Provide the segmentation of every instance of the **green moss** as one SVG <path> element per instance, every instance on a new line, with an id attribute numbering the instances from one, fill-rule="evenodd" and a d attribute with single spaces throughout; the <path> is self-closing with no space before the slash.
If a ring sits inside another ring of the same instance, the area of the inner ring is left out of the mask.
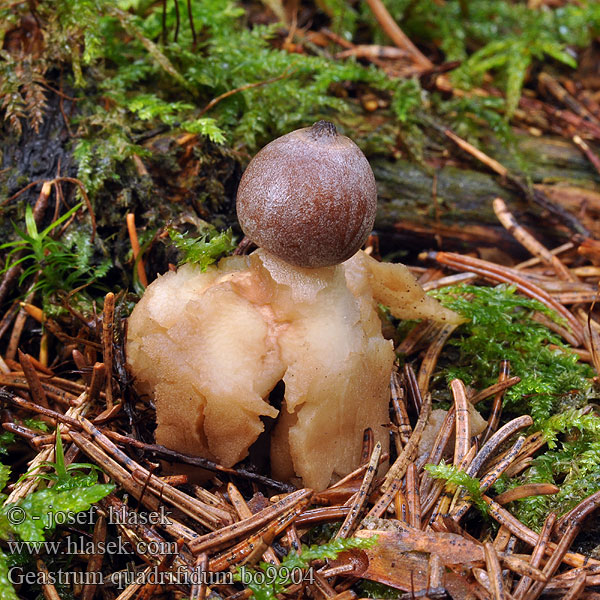
<path id="1" fill-rule="evenodd" d="M 586 47 L 600 30 L 600 6 L 594 1 L 567 4 L 554 8 L 548 6 L 532 7 L 526 2 L 508 2 L 504 0 L 449 0 L 442 3 L 435 0 L 386 0 L 385 3 L 392 15 L 411 39 L 434 44 L 444 52 L 446 61 L 461 61 L 461 66 L 451 74 L 454 84 L 464 89 L 480 83 L 484 74 L 490 71 L 495 75 L 495 84 L 506 92 L 505 109 L 507 116 L 511 116 L 518 103 L 526 74 L 532 62 L 542 59 L 575 66 L 575 61 L 566 51 L 567 44 L 579 47 Z M 388 42 L 367 7 L 363 6 L 362 18 L 370 25 L 376 40 L 383 45 Z"/>
<path id="2" fill-rule="evenodd" d="M 431 464 L 425 465 L 425 468 L 432 477 L 437 479 L 441 479 L 454 486 L 463 488 L 467 493 L 466 499 L 473 503 L 480 511 L 484 515 L 488 515 L 488 505 L 484 500 L 480 488 L 480 483 L 479 479 L 470 476 L 463 471 L 460 471 L 455 465 L 446 464 L 442 461 L 440 464 L 436 465 Z"/>
<path id="3" fill-rule="evenodd" d="M 376 582 L 363 579 L 357 586 L 361 596 L 366 598 L 387 599 L 395 599 L 399 598 L 404 594 L 399 590 Z"/>
<path id="4" fill-rule="evenodd" d="M 86 464 L 77 464 L 65 465 L 61 437 L 58 435 L 55 450 L 56 462 L 40 465 L 50 467 L 52 471 L 43 475 L 44 479 L 52 481 L 54 485 L 31 493 L 16 503 L 5 503 L 6 496 L 2 495 L 3 504 L 0 508 L 0 540 L 13 540 L 17 535 L 32 552 L 22 552 L 19 557 L 10 556 L 11 566 L 19 562 L 26 565 L 34 559 L 34 550 L 36 542 L 42 542 L 53 533 L 61 519 L 57 515 L 73 514 L 88 510 L 93 504 L 106 496 L 116 488 L 113 484 L 97 484 L 99 468 L 94 465 Z M 5 600 L 14 600 L 18 598 L 8 577 L 9 557 L 0 549 L 0 599 Z M 0 464 L 0 490 L 4 488 L 8 482 L 11 468 Z M 32 471 L 24 476 L 42 476 Z"/>
<path id="5" fill-rule="evenodd" d="M 203 272 L 210 265 L 223 255 L 232 252 L 235 248 L 235 243 L 233 239 L 231 230 L 219 233 L 214 227 L 207 227 L 207 231 L 200 236 L 195 238 L 172 229 L 168 230 L 171 240 L 181 255 L 180 265 L 187 263 L 198 265 Z"/>
<path id="6" fill-rule="evenodd" d="M 457 377 L 480 390 L 497 382 L 500 360 L 510 360 L 511 374 L 521 377 L 521 382 L 506 391 L 504 401 L 505 410 L 531 415 L 539 427 L 558 410 L 566 406 L 582 406 L 591 392 L 592 369 L 586 364 L 579 362 L 576 354 L 572 353 L 559 337 L 543 325 L 531 319 L 534 312 L 541 312 L 559 322 L 558 317 L 537 301 L 518 295 L 514 287 L 502 285 L 494 287 L 461 286 L 444 288 L 433 293 L 443 304 L 468 318 L 469 322 L 461 326 L 448 345 L 458 350 L 458 356 L 440 371 L 448 382 Z M 560 348 L 551 350 L 550 344 Z"/>
<path id="7" fill-rule="evenodd" d="M 494 288 L 470 286 L 448 287 L 433 293 L 442 303 L 467 317 L 470 321 L 460 327 L 445 349 L 438 374 L 447 381 L 457 377 L 479 390 L 496 382 L 500 360 L 510 360 L 511 374 L 521 377 L 521 382 L 504 392 L 503 420 L 507 421 L 516 414 L 532 414 L 536 429 L 543 430 L 549 449 L 534 459 L 533 465 L 516 478 L 503 478 L 493 487 L 497 493 L 525 483 L 553 483 L 561 489 L 556 495 L 530 497 L 514 503 L 511 508 L 518 518 L 533 529 L 539 529 L 550 510 L 563 514 L 589 495 L 600 490 L 600 417 L 586 403 L 593 393 L 592 384 L 593 371 L 590 366 L 579 362 L 576 354 L 572 353 L 559 337 L 531 317 L 537 311 L 560 321 L 538 302 L 518 295 L 515 288 L 502 285 Z M 557 350 L 549 349 L 548 344 L 559 346 Z"/>

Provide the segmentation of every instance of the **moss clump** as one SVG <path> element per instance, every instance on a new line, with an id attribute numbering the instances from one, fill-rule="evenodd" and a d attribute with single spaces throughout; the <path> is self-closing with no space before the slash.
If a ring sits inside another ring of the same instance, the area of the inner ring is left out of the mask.
<path id="1" fill-rule="evenodd" d="M 579 362 L 577 355 L 571 352 L 558 336 L 532 318 L 535 312 L 540 312 L 560 322 L 558 317 L 537 301 L 518 295 L 514 287 L 502 285 L 495 287 L 460 286 L 444 288 L 432 294 L 446 306 L 468 318 L 469 322 L 460 327 L 456 336 L 447 343 L 459 350 L 458 359 L 441 370 L 447 381 L 458 378 L 480 390 L 497 382 L 500 361 L 509 360 L 511 365 L 511 374 L 521 377 L 521 382 L 505 392 L 504 406 L 508 411 L 531 415 L 539 428 L 549 417 L 566 406 L 582 406 L 591 392 L 592 369 L 587 365 Z M 553 350 L 549 345 L 559 346 Z"/>
<path id="2" fill-rule="evenodd" d="M 547 440 L 548 450 L 534 459 L 533 465 L 518 477 L 507 480 L 503 477 L 494 487 L 496 493 L 526 483 L 553 483 L 561 488 L 555 496 L 535 496 L 513 503 L 512 510 L 521 521 L 538 530 L 550 510 L 563 514 L 589 495 L 600 490 L 600 419 L 586 402 L 591 396 L 593 371 L 590 366 L 579 362 L 577 355 L 571 352 L 558 336 L 531 318 L 536 311 L 559 320 L 539 302 L 518 295 L 514 287 L 501 285 L 494 288 L 470 286 L 451 287 L 436 291 L 434 295 L 446 306 L 467 317 L 470 321 L 458 328 L 456 336 L 447 343 L 458 350 L 458 355 L 452 365 L 445 364 L 438 373 L 448 380 L 459 378 L 480 390 L 496 382 L 500 360 L 510 360 L 511 374 L 520 376 L 522 381 L 504 393 L 504 422 L 516 414 L 532 414 L 537 429 L 542 429 Z M 447 348 L 444 364 L 452 350 Z M 559 349 L 550 349 L 549 344 L 556 345 Z"/>

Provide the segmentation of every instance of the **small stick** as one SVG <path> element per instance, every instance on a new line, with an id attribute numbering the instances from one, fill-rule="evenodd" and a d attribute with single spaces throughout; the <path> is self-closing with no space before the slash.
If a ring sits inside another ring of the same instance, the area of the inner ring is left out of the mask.
<path id="1" fill-rule="evenodd" d="M 480 481 L 480 491 L 484 492 L 496 482 L 502 474 L 515 459 L 521 450 L 525 442 L 525 438 L 521 436 L 517 440 L 506 455 L 503 460 L 497 463 L 495 467 L 488 472 Z M 452 519 L 459 522 L 469 509 L 472 503 L 464 499 L 465 493 L 463 492 L 450 511 Z"/>
<path id="2" fill-rule="evenodd" d="M 432 321 L 426 320 L 415 325 L 411 330 L 403 341 L 399 345 L 396 351 L 399 354 L 410 355 L 420 343 L 434 332 L 437 328 L 436 324 Z"/>
<path id="3" fill-rule="evenodd" d="M 296 523 L 292 523 L 287 529 L 286 536 L 287 544 L 290 550 L 294 550 L 298 554 L 301 550 L 302 546 L 300 538 L 296 527 Z"/>
<path id="4" fill-rule="evenodd" d="M 48 408 L 49 406 L 47 398 L 37 373 L 28 355 L 24 353 L 19 349 L 18 352 L 19 360 L 25 376 L 29 385 L 29 391 L 34 402 L 43 407 Z"/>
<path id="5" fill-rule="evenodd" d="M 407 384 L 407 388 L 410 392 L 411 397 L 417 413 L 421 412 L 422 400 L 422 395 L 413 369 L 410 364 L 405 364 L 404 369 L 404 374 L 405 380 Z"/>
<path id="6" fill-rule="evenodd" d="M 61 389 L 44 382 L 41 382 L 41 386 L 45 392 L 47 398 L 64 406 L 69 406 L 76 400 L 75 396 Z M 29 390 L 29 384 L 26 378 L 22 377 L 23 374 L 19 372 L 11 372 L 5 375 L 0 375 L 0 385 L 4 385 L 11 388 L 19 390 Z"/>
<path id="7" fill-rule="evenodd" d="M 245 255 L 253 244 L 253 243 L 248 237 L 244 236 L 238 244 L 233 252 L 233 255 Z"/>
<path id="8" fill-rule="evenodd" d="M 561 206 L 553 203 L 540 191 L 532 188 L 520 178 L 512 173 L 496 160 L 488 156 L 476 147 L 459 137 L 447 128 L 436 123 L 433 123 L 431 119 L 428 120 L 432 126 L 456 143 L 459 147 L 473 156 L 498 174 L 504 179 L 514 185 L 527 200 L 536 204 L 560 218 L 571 230 L 586 237 L 590 237 L 590 233 L 579 221 L 576 217 Z"/>
<path id="9" fill-rule="evenodd" d="M 521 378 L 517 376 L 510 377 L 506 377 L 510 372 L 510 365 L 508 364 L 504 365 L 509 361 L 501 361 L 500 373 L 498 382 L 482 390 L 471 397 L 470 401 L 473 405 L 495 394 L 501 393 L 520 382 Z"/>
<path id="10" fill-rule="evenodd" d="M 207 572 L 208 566 L 208 555 L 205 553 L 201 553 L 197 558 L 195 565 L 195 576 L 190 595 L 190 600 L 206 600 L 207 584 L 203 576 L 203 574 Z"/>
<path id="11" fill-rule="evenodd" d="M 32 304 L 25 302 L 19 303 L 23 309 L 27 312 L 27 314 L 37 321 L 38 323 L 43 324 L 45 319 L 43 310 L 36 306 Z"/>
<path id="12" fill-rule="evenodd" d="M 596 119 L 595 115 L 591 112 L 573 96 L 555 79 L 547 73 L 541 72 L 538 77 L 539 82 L 558 100 L 564 104 L 571 111 L 583 118 L 599 124 Z"/>
<path id="13" fill-rule="evenodd" d="M 449 510 L 453 502 L 458 496 L 459 492 L 457 486 L 449 482 L 443 482 L 443 492 L 435 508 L 429 521 L 430 525 L 438 521 L 443 525 L 443 518 L 449 515 Z M 476 445 L 473 445 L 469 450 L 460 463 L 456 466 L 459 471 L 466 471 L 466 469 L 473 459 L 476 453 Z"/>
<path id="14" fill-rule="evenodd" d="M 585 362 L 592 363 L 593 361 L 593 357 L 591 352 L 582 349 L 568 348 L 552 344 L 548 344 L 548 348 L 552 350 L 558 350 L 562 352 L 569 352 L 578 355 L 581 360 Z"/>
<path id="15" fill-rule="evenodd" d="M 18 300 L 15 300 L 10 307 L 6 312 L 0 321 L 0 337 L 1 339 L 8 330 L 17 314 L 20 306 Z"/>
<path id="16" fill-rule="evenodd" d="M 227 487 L 228 494 L 233 506 L 241 519 L 247 518 L 251 518 L 253 514 L 249 508 L 243 497 L 235 485 L 230 482 Z M 275 565 L 281 564 L 280 563 L 272 548 L 267 548 L 263 555 L 265 562 Z"/>
<path id="17" fill-rule="evenodd" d="M 90 238 L 91 243 L 93 244 L 95 239 L 97 226 L 95 214 L 93 208 L 86 191 L 84 186 L 80 180 L 75 178 L 69 177 L 57 177 L 48 183 L 55 184 L 65 181 L 72 183 L 78 186 L 82 197 L 90 215 L 91 224 L 92 228 L 92 232 Z"/>
<path id="18" fill-rule="evenodd" d="M 46 600 L 61 600 L 60 596 L 57 591 L 55 586 L 51 581 L 55 578 L 50 573 L 45 563 L 41 558 L 37 558 L 36 561 L 37 570 L 41 576 L 41 586 L 43 591 L 43 595 Z"/>
<path id="19" fill-rule="evenodd" d="M 343 523 L 340 529 L 336 534 L 335 539 L 344 539 L 350 536 L 358 524 L 360 519 L 366 508 L 366 504 L 373 487 L 374 480 L 377 470 L 382 452 L 382 446 L 379 441 L 373 450 L 368 467 L 366 471 L 360 488 L 357 497 Z"/>
<path id="20" fill-rule="evenodd" d="M 528 436 L 521 451 L 515 460 L 520 461 L 525 458 L 530 456 L 546 444 L 546 440 L 545 436 L 542 432 L 538 431 Z M 492 467 L 500 462 L 505 456 L 507 452 L 503 452 L 490 460 L 490 467 Z"/>
<path id="21" fill-rule="evenodd" d="M 2 428 L 7 431 L 14 433 L 25 439 L 29 442 L 34 442 L 32 441 L 39 437 L 38 433 L 29 428 L 17 424 L 12 422 L 6 422 L 2 424 Z M 54 440 L 54 435 L 49 436 L 51 442 L 55 441 Z"/>
<path id="22" fill-rule="evenodd" d="M 568 549 L 571 545 L 580 529 L 582 523 L 569 521 L 566 530 L 552 553 L 549 557 L 543 569 L 544 574 L 548 580 L 552 577 L 562 562 L 565 555 Z M 534 583 L 524 596 L 524 600 L 536 600 L 542 593 L 547 583 L 542 581 Z"/>
<path id="23" fill-rule="evenodd" d="M 139 502 L 150 510 L 156 512 L 160 511 L 163 504 L 163 499 L 153 494 L 145 493 L 147 486 L 137 480 L 132 474 L 119 464 L 90 439 L 76 431 L 71 430 L 70 434 L 73 442 L 84 454 L 102 466 L 112 479 Z M 167 522 L 159 524 L 176 538 L 183 538 L 189 544 L 198 537 L 197 533 L 174 519 L 172 515 L 169 515 Z M 219 524 L 204 518 L 199 512 L 190 515 L 188 510 L 187 514 L 208 528 L 218 528 Z M 163 489 L 169 489 L 168 485 L 161 482 Z M 183 511 L 184 507 L 180 504 L 175 505 Z M 173 503 L 171 498 L 166 498 Z M 193 499 L 188 498 L 188 502 Z"/>
<path id="24" fill-rule="evenodd" d="M 461 138 L 448 129 L 444 129 L 443 133 L 463 150 L 470 154 L 499 175 L 504 178 L 509 179 L 509 171 L 503 165 L 480 150 L 465 140 Z"/>
<path id="25" fill-rule="evenodd" d="M 48 362 L 48 333 L 45 329 L 41 335 L 40 339 L 39 358 L 39 363 L 47 368 Z"/>
<path id="26" fill-rule="evenodd" d="M 420 499 L 418 487 L 418 482 L 417 469 L 414 463 L 411 463 L 408 467 L 406 475 L 406 494 L 409 518 L 409 525 L 420 530 L 421 524 L 421 512 Z"/>
<path id="27" fill-rule="evenodd" d="M 112 375 L 113 363 L 114 316 L 115 300 L 115 295 L 110 291 L 105 297 L 103 312 L 102 335 L 102 341 L 104 362 L 106 375 L 106 384 L 105 388 L 107 409 L 112 409 L 113 405 Z"/>
<path id="28" fill-rule="evenodd" d="M 245 519 L 222 528 L 216 531 L 197 537 L 189 546 L 193 554 L 197 555 L 210 549 L 222 547 L 226 545 L 231 541 L 256 529 L 278 518 L 292 507 L 306 504 L 312 495 L 312 490 L 304 489 L 292 493 L 270 506 L 255 514 L 250 518 Z"/>
<path id="29" fill-rule="evenodd" d="M 437 289 L 448 286 L 471 283 L 477 279 L 477 275 L 472 273 L 459 273 L 459 274 L 447 276 L 433 281 L 428 282 L 422 285 L 423 289 L 426 291 Z"/>
<path id="30" fill-rule="evenodd" d="M 581 139 L 580 135 L 575 135 L 572 139 L 575 144 L 582 150 L 590 162 L 600 174 L 600 158 L 596 155 L 585 141 Z"/>
<path id="31" fill-rule="evenodd" d="M 27 355 L 28 359 L 34 369 L 39 372 L 50 377 L 54 377 L 54 372 L 49 368 L 34 357 L 28 354 Z"/>
<path id="32" fill-rule="evenodd" d="M 395 496 L 394 500 L 395 506 L 396 518 L 406 524 L 408 524 L 410 517 L 407 502 L 405 496 L 400 489 L 398 489 Z"/>
<path id="33" fill-rule="evenodd" d="M 132 157 L 135 166 L 139 176 L 142 177 L 147 177 L 149 174 L 143 162 L 140 157 L 136 154 L 135 153 Z M 139 245 L 138 243 L 138 247 L 139 249 Z M 134 259 L 135 261 L 135 256 Z"/>
<path id="34" fill-rule="evenodd" d="M 17 355 L 18 346 L 26 321 L 28 315 L 22 306 L 16 316 L 11 334 L 5 355 L 6 359 L 14 360 Z M 33 293 L 29 292 L 26 298 L 25 302 L 28 303 L 33 299 Z"/>
<path id="35" fill-rule="evenodd" d="M 432 448 L 427 459 L 426 464 L 438 465 L 445 449 L 455 428 L 455 423 L 456 415 L 454 406 L 451 406 L 445 417 L 441 427 L 437 435 Z M 423 498 L 427 497 L 427 503 L 429 500 L 428 495 L 431 489 L 431 484 L 433 480 L 428 472 L 424 472 L 421 480 L 420 495 Z"/>
<path id="36" fill-rule="evenodd" d="M 331 587 L 324 576 L 318 572 L 314 572 L 314 581 L 310 587 L 316 589 L 323 596 L 328 600 L 332 600 L 337 597 L 336 591 Z M 310 596 L 315 597 L 314 593 Z"/>
<path id="37" fill-rule="evenodd" d="M 596 117 L 596 119 L 600 120 L 600 106 L 590 95 L 589 90 L 583 90 L 578 97 L 582 103 L 587 109 L 591 113 Z"/>
<path id="38" fill-rule="evenodd" d="M 470 413 L 467 400 L 465 387 L 462 381 L 458 379 L 454 379 L 451 383 L 451 389 L 453 394 L 456 419 L 456 430 L 455 447 L 453 463 L 456 467 L 460 464 L 468 452 L 470 447 Z"/>
<path id="39" fill-rule="evenodd" d="M 202 457 L 188 455 L 177 452 L 160 445 L 154 444 L 147 444 L 136 439 L 125 436 L 113 431 L 106 431 L 106 436 L 119 443 L 135 447 L 143 451 L 152 457 L 159 458 L 163 458 L 172 462 L 178 462 L 192 465 L 216 472 L 220 472 L 244 478 L 287 493 L 296 490 L 293 486 L 272 479 L 246 470 L 241 468 L 227 468 L 223 466 Z M 390 457 L 386 453 L 386 459 Z"/>
<path id="40" fill-rule="evenodd" d="M 292 524 L 310 500 L 310 494 L 306 494 L 305 496 L 297 500 L 296 503 L 289 507 L 278 517 L 273 521 L 259 530 L 248 538 L 235 546 L 225 553 L 214 558 L 209 563 L 209 570 L 212 572 L 220 571 L 238 564 L 243 561 L 257 549 L 261 545 L 271 544 L 275 538 L 279 535 L 291 524 Z M 189 547 L 195 555 L 196 552 L 192 547 L 196 548 L 194 542 Z M 255 517 L 261 513 L 253 516 Z"/>
<path id="41" fill-rule="evenodd" d="M 479 470 L 495 451 L 515 433 L 533 425 L 533 419 L 528 415 L 523 415 L 510 421 L 494 434 L 490 438 L 478 453 L 473 461 L 467 470 L 467 474 L 473 477 L 476 476 Z"/>
<path id="42" fill-rule="evenodd" d="M 374 441 L 374 436 L 372 428 L 366 428 L 363 434 L 363 444 L 361 456 L 361 464 L 367 463 L 373 451 Z"/>
<path id="43" fill-rule="evenodd" d="M 365 518 L 380 518 L 385 512 L 387 508 L 391 503 L 401 492 L 401 480 L 395 479 L 383 495 L 382 494 L 370 511 L 368 513 Z M 401 520 L 401 517 L 397 513 L 397 518 Z"/>
<path id="44" fill-rule="evenodd" d="M 502 410 L 502 401 L 505 389 L 511 386 L 507 386 L 498 390 L 495 395 L 491 411 L 486 428 L 479 438 L 480 442 L 484 444 L 488 441 L 495 431 L 499 423 Z M 510 363 L 506 360 L 501 361 L 498 384 L 498 386 L 505 384 L 511 380 L 509 377 L 510 373 Z M 512 378 L 512 379 L 516 379 L 516 383 L 520 382 L 520 377 Z"/>
<path id="45" fill-rule="evenodd" d="M 139 590 L 144 586 L 144 582 L 147 582 L 154 567 L 148 566 L 142 571 L 137 571 L 134 583 L 128 585 L 125 589 L 115 600 L 132 600 Z M 114 573 L 122 574 L 123 573 L 127 579 L 130 575 L 131 571 L 128 568 Z"/>
<path id="46" fill-rule="evenodd" d="M 516 556 L 508 554 L 504 554 L 501 558 L 502 561 L 507 568 L 522 576 L 526 576 L 535 581 L 541 581 L 546 582 L 547 578 L 542 571 L 534 567 L 532 567 L 530 563 Z"/>
<path id="47" fill-rule="evenodd" d="M 434 512 L 441 495 L 444 491 L 445 485 L 444 481 L 438 481 L 433 484 L 433 488 L 426 499 L 422 504 L 422 523 L 428 522 L 432 527 L 439 514 L 435 513 L 435 520 L 432 511 Z M 447 515 L 441 515 L 442 521 Z M 432 513 L 430 518 L 427 517 Z"/>
<path id="48" fill-rule="evenodd" d="M 543 261 L 537 256 L 517 264 L 514 268 L 520 270 L 528 268 L 537 265 Z M 567 251 L 572 250 L 575 246 L 572 242 L 568 242 L 564 244 L 553 249 L 548 252 L 553 255 L 557 255 Z"/>
<path id="49" fill-rule="evenodd" d="M 396 418 L 398 429 L 398 435 L 403 446 L 406 446 L 412 432 L 408 415 L 404 390 L 400 384 L 400 379 L 397 372 L 393 371 L 391 375 L 390 384 L 392 404 Z"/>
<path id="50" fill-rule="evenodd" d="M 556 526 L 556 530 L 562 534 L 564 534 L 569 523 L 573 521 L 576 522 L 581 522 L 586 515 L 595 510 L 600 504 L 600 491 L 599 491 L 592 494 L 583 500 L 574 508 L 559 519 Z"/>
<path id="51" fill-rule="evenodd" d="M 438 360 L 439 356 L 449 337 L 458 326 L 448 324 L 441 327 L 438 335 L 429 346 L 421 365 L 418 376 L 418 386 L 423 396 L 427 393 L 430 380 Z"/>
<path id="52" fill-rule="evenodd" d="M 488 496 L 484 495 L 483 498 L 490 508 L 488 513 L 499 523 L 505 526 L 517 537 L 531 546 L 535 546 L 540 536 L 515 518 L 511 513 L 502 507 Z M 600 561 L 590 558 L 579 553 L 567 552 L 564 556 L 564 562 L 569 565 L 575 567 L 579 567 L 592 564 L 596 565 L 600 565 Z M 556 544 L 549 542 L 545 548 L 545 554 L 551 555 L 556 548 Z"/>
<path id="53" fill-rule="evenodd" d="M 307 510 L 301 513 L 296 520 L 295 525 L 299 528 L 311 527 L 316 524 L 344 520 L 350 511 L 350 507 L 346 506 L 333 506 L 331 507 L 324 507 Z M 299 549 L 300 545 L 296 548 Z"/>
<path id="54" fill-rule="evenodd" d="M 235 510 L 225 499 L 210 492 L 200 485 L 192 484 L 192 488 L 195 496 L 207 504 L 210 504 L 216 507 L 229 512 L 234 516 L 237 514 Z"/>
<path id="55" fill-rule="evenodd" d="M 347 49 L 351 49 L 355 47 L 355 45 L 339 35 L 325 27 L 320 28 L 320 32 L 332 41 L 343 47 Z"/>
<path id="56" fill-rule="evenodd" d="M 493 544 L 497 552 L 505 552 L 511 539 L 511 538 L 515 537 L 503 526 L 501 526 L 493 542 Z"/>
<path id="57" fill-rule="evenodd" d="M 482 477 L 479 486 L 480 492 L 485 492 L 495 483 L 514 460 L 521 450 L 525 442 L 525 438 L 520 436 L 507 453 L 503 460 L 496 464 L 497 465 Z M 459 497 L 455 497 L 455 505 L 451 507 L 449 512 L 452 519 L 458 523 L 468 511 L 472 503 L 470 500 L 465 499 L 466 494 L 463 490 Z M 467 467 L 467 473 L 470 471 Z"/>
<path id="58" fill-rule="evenodd" d="M 570 586 L 567 592 L 563 595 L 562 600 L 578 600 L 585 588 L 586 584 L 586 574 L 587 573 L 583 572 L 578 575 Z"/>
<path id="59" fill-rule="evenodd" d="M 14 288 L 13 284 L 22 272 L 22 264 L 15 264 L 7 270 L 0 283 L 0 303 L 3 303 L 6 297 Z M 3 318 L 0 331 L 3 336 L 8 327 L 9 323 L 6 323 Z M 0 201 L 0 207 L 4 204 Z"/>
<path id="60" fill-rule="evenodd" d="M 445 567 L 438 554 L 430 554 L 427 572 L 427 586 L 428 594 L 430 591 L 433 596 L 436 590 L 441 590 L 445 591 L 443 584 L 444 580 Z"/>
<path id="61" fill-rule="evenodd" d="M 481 478 L 480 487 L 481 491 L 484 492 L 488 490 L 499 478 L 502 474 L 514 460 L 521 450 L 525 442 L 525 437 L 520 435 L 506 454 L 503 460 L 499 462 Z"/>
<path id="62" fill-rule="evenodd" d="M 345 486 L 349 482 L 363 475 L 368 467 L 368 463 L 365 463 L 335 483 L 331 485 L 323 493 Z M 389 459 L 389 453 L 382 453 L 380 460 L 380 464 Z"/>
<path id="63" fill-rule="evenodd" d="M 336 59 L 342 59 L 352 57 L 368 59 L 400 59 L 412 55 L 405 50 L 392 46 L 364 45 L 360 44 L 353 47 L 353 48 L 338 52 L 334 55 Z"/>
<path id="64" fill-rule="evenodd" d="M 123 452 L 105 435 L 89 421 L 83 417 L 79 417 L 79 423 L 91 438 L 91 440 L 127 469 L 131 474 L 131 478 L 135 481 L 137 477 L 149 492 L 177 506 L 184 513 L 211 529 L 216 530 L 225 523 L 231 523 L 230 514 L 190 496 L 159 479 L 148 470 L 142 467 Z"/>
<path id="65" fill-rule="evenodd" d="M 369 7 L 385 33 L 394 43 L 397 47 L 406 51 L 412 56 L 416 64 L 424 71 L 431 70 L 434 66 L 432 62 L 422 54 L 396 23 L 381 0 L 366 0 Z"/>
<path id="66" fill-rule="evenodd" d="M 491 586 L 492 596 L 495 600 L 505 600 L 504 586 L 502 578 L 500 563 L 493 544 L 486 542 L 484 545 L 485 558 L 488 575 Z"/>
<path id="67" fill-rule="evenodd" d="M 92 370 L 92 375 L 89 387 L 88 395 L 88 399 L 91 404 L 94 403 L 99 396 L 104 381 L 105 373 L 105 367 L 104 363 L 96 362 Z"/>
<path id="68" fill-rule="evenodd" d="M 26 400 L 4 390 L 0 388 L 0 399 L 11 402 L 19 407 L 50 418 L 58 422 L 61 422 L 73 427 L 79 428 L 79 422 L 66 414 L 63 414 L 40 405 Z"/>
<path id="69" fill-rule="evenodd" d="M 557 302 L 567 305 L 585 303 L 594 303 L 598 301 L 599 296 L 597 291 L 589 291 L 576 292 L 562 292 L 554 293 L 553 296 Z"/>
<path id="70" fill-rule="evenodd" d="M 550 253 L 546 247 L 544 246 L 522 227 L 518 223 L 501 198 L 495 198 L 493 202 L 493 208 L 496 215 L 506 230 L 533 255 L 538 257 L 544 262 L 553 268 L 559 277 L 566 281 L 577 281 L 577 279 L 565 266 L 558 257 Z"/>
<path id="71" fill-rule="evenodd" d="M 561 490 L 557 486 L 547 483 L 533 483 L 531 484 L 526 484 L 513 488 L 502 493 L 495 497 L 494 500 L 499 504 L 504 505 L 516 500 L 539 495 L 552 495 L 557 493 Z"/>
<path id="72" fill-rule="evenodd" d="M 127 228 L 131 245 L 134 262 L 137 264 L 137 270 L 139 281 L 145 287 L 149 286 L 145 270 L 143 259 L 140 255 L 140 248 L 135 223 L 135 215 L 132 213 L 127 213 L 126 220 Z"/>
<path id="73" fill-rule="evenodd" d="M 413 456 L 416 451 L 424 429 L 429 417 L 431 410 L 431 395 L 426 393 L 422 408 L 417 423 L 411 436 L 408 442 L 394 463 L 390 468 L 386 476 L 383 484 L 380 490 L 384 493 L 391 484 L 394 479 L 402 479 L 408 466 L 413 459 Z"/>
<path id="74" fill-rule="evenodd" d="M 96 551 L 89 556 L 86 572 L 91 575 L 85 578 L 86 582 L 83 588 L 81 596 L 81 600 L 93 600 L 97 586 L 95 579 L 94 574 L 100 572 L 102 566 L 104 553 L 99 551 Z M 96 550 L 102 547 L 104 547 L 107 531 L 107 520 L 103 515 L 98 514 L 94 529 L 92 543 L 92 548 Z"/>
<path id="75" fill-rule="evenodd" d="M 228 97 L 240 92 L 274 83 L 291 75 L 295 71 L 290 71 L 288 67 L 284 72 L 277 76 L 266 80 L 256 82 L 248 83 L 234 89 L 229 90 L 212 99 L 203 109 L 201 109 L 197 116 L 200 117 L 204 114 L 209 111 L 217 104 Z"/>

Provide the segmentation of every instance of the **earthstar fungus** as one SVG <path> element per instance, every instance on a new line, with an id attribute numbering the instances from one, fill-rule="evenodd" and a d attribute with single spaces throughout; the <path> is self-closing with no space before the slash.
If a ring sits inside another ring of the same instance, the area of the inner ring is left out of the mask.
<path id="1" fill-rule="evenodd" d="M 154 397 L 157 414 L 156 442 L 185 453 L 204 456 L 230 467 L 243 458 L 264 429 L 264 417 L 277 419 L 269 439 L 272 475 L 281 479 L 300 479 L 303 485 L 320 490 L 358 466 L 364 429 L 370 427 L 385 449 L 388 445 L 388 386 L 394 358 L 393 342 L 383 339 L 376 304 L 385 304 L 394 316 L 404 319 L 427 318 L 455 324 L 461 319 L 425 293 L 403 264 L 380 263 L 359 250 L 373 226 L 376 204 L 375 180 L 365 157 L 352 141 L 338 134 L 331 123 L 320 122 L 277 139 L 256 155 L 240 182 L 237 212 L 246 235 L 262 247 L 249 256 L 230 256 L 204 272 L 189 264 L 159 277 L 148 288 L 129 319 L 126 359 L 140 392 Z M 280 410 L 269 404 L 269 394 L 281 380 L 286 388 Z"/>

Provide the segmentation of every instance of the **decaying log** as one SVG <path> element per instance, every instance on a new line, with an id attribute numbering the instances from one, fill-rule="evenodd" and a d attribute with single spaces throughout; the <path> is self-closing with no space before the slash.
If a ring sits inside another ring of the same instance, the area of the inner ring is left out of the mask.
<path id="1" fill-rule="evenodd" d="M 524 253 L 510 233 L 503 228 L 493 210 L 492 201 L 497 197 L 503 198 L 511 212 L 545 245 L 553 247 L 570 238 L 571 234 L 564 225 L 536 206 L 529 205 L 496 175 L 482 171 L 479 165 L 472 163 L 476 171 L 452 166 L 429 170 L 404 160 L 393 162 L 382 159 L 371 160 L 378 186 L 379 208 L 376 225 L 385 249 L 398 248 L 413 249 L 426 247 L 451 248 L 466 251 L 483 246 L 495 247 L 517 256 Z M 559 138 L 518 137 L 516 155 L 523 157 L 520 163 L 515 159 L 500 153 L 499 160 L 512 171 L 519 172 L 555 204 L 575 214 L 594 235 L 600 235 L 600 178 L 593 167 L 574 145 Z"/>

